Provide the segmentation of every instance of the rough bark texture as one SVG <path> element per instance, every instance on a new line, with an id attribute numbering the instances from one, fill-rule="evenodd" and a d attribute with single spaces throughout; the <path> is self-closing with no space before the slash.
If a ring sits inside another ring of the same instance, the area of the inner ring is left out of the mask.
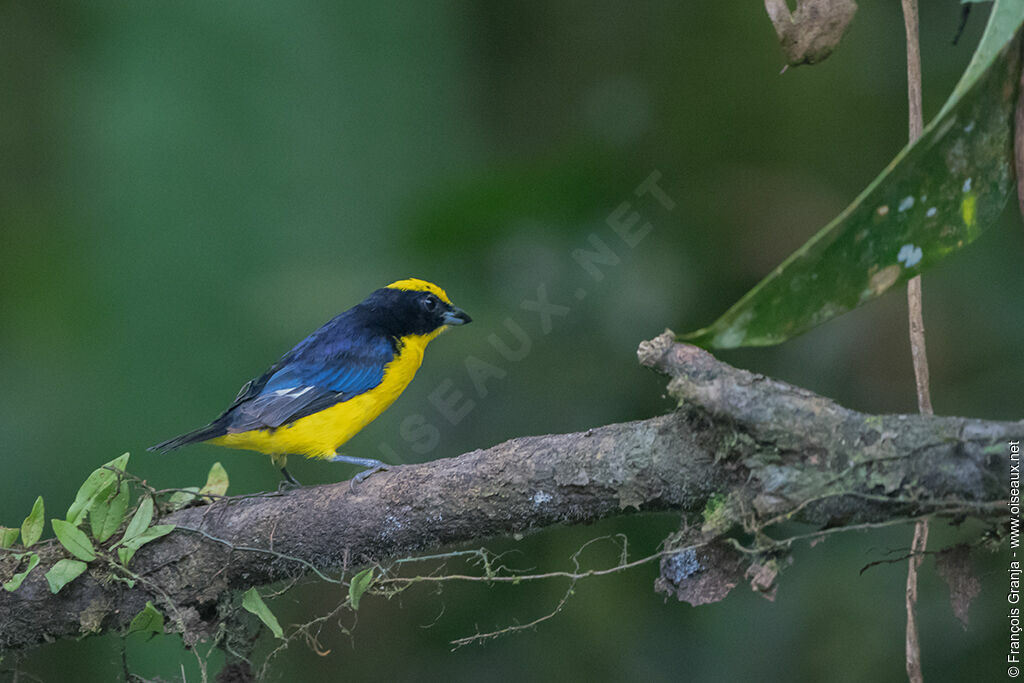
<path id="1" fill-rule="evenodd" d="M 832 526 L 932 513 L 969 514 L 997 521 L 1002 516 L 1008 458 L 1006 442 L 1024 437 L 1024 424 L 910 415 L 874 416 L 853 412 L 809 391 L 725 365 L 698 348 L 676 343 L 669 332 L 640 346 L 640 362 L 672 377 L 668 391 L 680 401 L 680 409 L 668 415 L 574 433 L 520 438 L 454 458 L 401 467 L 371 476 L 353 492 L 347 483 L 303 488 L 276 495 L 232 499 L 176 512 L 159 521 L 179 525 L 179 530 L 140 549 L 131 568 L 144 579 L 133 587 L 112 581 L 101 560 L 57 595 L 50 594 L 43 574 L 63 553 L 54 543 L 40 547 L 42 561 L 16 593 L 0 592 L 0 649 L 23 648 L 58 638 L 122 627 L 150 600 L 184 623 L 186 641 L 209 636 L 218 622 L 218 608 L 231 592 L 310 572 L 364 564 L 452 544 L 561 524 L 587 522 L 631 511 L 675 510 L 700 513 L 713 495 L 722 501 L 716 519 L 747 526 L 780 518 Z M 0 581 L 14 573 L 11 556 L 0 556 Z"/>

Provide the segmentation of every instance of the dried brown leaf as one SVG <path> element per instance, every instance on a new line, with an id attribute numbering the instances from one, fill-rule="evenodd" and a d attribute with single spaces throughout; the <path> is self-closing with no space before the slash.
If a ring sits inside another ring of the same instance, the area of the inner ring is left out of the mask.
<path id="1" fill-rule="evenodd" d="M 951 604 L 955 615 L 962 625 L 966 629 L 969 623 L 968 612 L 970 604 L 980 592 L 981 586 L 979 579 L 974 575 L 971 564 L 969 547 L 963 543 L 941 551 L 936 557 L 936 571 L 949 587 Z"/>
<path id="2" fill-rule="evenodd" d="M 788 65 L 815 64 L 827 58 L 839 44 L 857 10 L 857 3 L 853 0 L 798 0 L 796 11 L 790 12 L 786 0 L 765 0 L 766 10 L 775 28 L 781 46 L 785 54 Z"/>

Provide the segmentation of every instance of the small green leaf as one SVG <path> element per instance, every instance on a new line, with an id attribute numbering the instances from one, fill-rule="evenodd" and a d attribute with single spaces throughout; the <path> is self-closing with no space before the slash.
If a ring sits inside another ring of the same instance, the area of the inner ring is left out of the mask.
<path id="1" fill-rule="evenodd" d="M 176 526 L 172 524 L 164 525 L 153 525 L 140 534 L 131 538 L 125 545 L 138 548 L 156 539 L 168 534 L 174 530 Z"/>
<path id="2" fill-rule="evenodd" d="M 66 516 L 66 520 L 77 526 L 81 523 L 93 501 L 97 498 L 106 498 L 112 490 L 118 477 L 117 473 L 105 468 L 109 467 L 124 471 L 129 458 L 129 453 L 125 453 L 92 472 L 82 485 L 76 495 L 75 500 L 69 508 Z"/>
<path id="3" fill-rule="evenodd" d="M 209 472 L 207 482 L 200 491 L 200 494 L 211 494 L 219 496 L 225 496 L 229 485 L 228 475 L 220 462 L 215 462 Z"/>
<path id="4" fill-rule="evenodd" d="M 109 577 L 114 581 L 121 582 L 128 586 L 130 588 L 134 588 L 136 584 L 135 580 L 115 574 L 113 574 Z"/>
<path id="5" fill-rule="evenodd" d="M 118 543 L 124 543 L 133 538 L 139 535 L 147 529 L 152 521 L 154 510 L 154 504 L 151 496 L 146 496 L 140 503 L 125 531 L 122 540 Z"/>
<path id="6" fill-rule="evenodd" d="M 42 496 L 38 496 L 29 515 L 23 522 L 21 528 L 21 535 L 23 544 L 26 548 L 31 546 L 37 542 L 41 536 L 45 521 L 44 512 L 44 505 Z"/>
<path id="7" fill-rule="evenodd" d="M 168 505 L 171 511 L 176 511 L 192 503 L 197 497 L 196 495 L 199 491 L 199 487 L 186 487 L 184 490 L 177 491 L 170 496 L 168 500 Z"/>
<path id="8" fill-rule="evenodd" d="M 4 549 L 12 547 L 17 540 L 19 533 L 19 528 L 9 528 L 0 526 L 0 548 Z"/>
<path id="9" fill-rule="evenodd" d="M 130 499 L 130 490 L 127 482 L 122 482 L 116 495 L 111 498 L 103 499 L 95 499 L 89 509 L 89 519 L 93 537 L 97 541 L 101 543 L 109 539 L 117 530 L 123 521 Z"/>
<path id="10" fill-rule="evenodd" d="M 27 576 L 38 564 L 40 560 L 39 555 L 33 552 L 27 554 L 29 560 L 28 567 L 23 571 L 14 575 L 12 578 L 3 584 L 4 589 L 10 592 L 17 590 Z M 26 554 L 20 554 L 15 557 L 23 558 Z"/>
<path id="11" fill-rule="evenodd" d="M 256 588 L 250 588 L 244 593 L 242 605 L 244 609 L 255 615 L 271 630 L 275 637 L 283 639 L 283 631 L 276 617 L 265 603 Z"/>
<path id="12" fill-rule="evenodd" d="M 81 560 L 90 561 L 96 558 L 94 547 L 85 533 L 72 523 L 58 519 L 52 519 L 52 526 L 59 542 L 73 555 Z"/>
<path id="13" fill-rule="evenodd" d="M 137 550 L 146 544 L 169 533 L 175 529 L 175 525 L 155 525 L 148 528 L 138 535 L 126 540 L 122 539 L 123 544 L 118 550 L 118 555 L 124 565 L 127 565 Z"/>
<path id="14" fill-rule="evenodd" d="M 77 560 L 65 559 L 60 559 L 45 575 L 52 594 L 56 594 L 66 585 L 83 573 L 87 568 L 86 563 Z"/>
<path id="15" fill-rule="evenodd" d="M 368 588 L 372 585 L 374 578 L 373 566 L 359 572 L 350 580 L 349 587 L 349 593 L 350 603 L 354 611 L 358 609 L 361 598 Z"/>
<path id="16" fill-rule="evenodd" d="M 163 633 L 164 621 L 164 617 L 160 611 L 154 607 L 151 601 L 147 601 L 145 607 L 133 618 L 128 627 L 127 634 L 136 633 L 149 633 L 158 634 Z"/>

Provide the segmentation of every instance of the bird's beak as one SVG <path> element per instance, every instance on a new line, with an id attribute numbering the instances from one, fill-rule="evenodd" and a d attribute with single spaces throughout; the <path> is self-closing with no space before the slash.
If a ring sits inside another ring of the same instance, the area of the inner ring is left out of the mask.
<path id="1" fill-rule="evenodd" d="M 450 310 L 446 311 L 442 316 L 442 319 L 445 325 L 461 325 L 470 323 L 472 320 L 468 314 L 460 308 L 452 306 Z"/>

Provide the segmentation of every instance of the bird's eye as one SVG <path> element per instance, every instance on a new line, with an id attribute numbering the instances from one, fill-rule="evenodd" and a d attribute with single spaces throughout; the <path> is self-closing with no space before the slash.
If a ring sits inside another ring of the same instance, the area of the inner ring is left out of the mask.
<path id="1" fill-rule="evenodd" d="M 429 295 L 423 298 L 422 304 L 424 309 L 428 312 L 434 312 L 437 306 L 438 302 L 437 298 L 432 295 Z"/>

